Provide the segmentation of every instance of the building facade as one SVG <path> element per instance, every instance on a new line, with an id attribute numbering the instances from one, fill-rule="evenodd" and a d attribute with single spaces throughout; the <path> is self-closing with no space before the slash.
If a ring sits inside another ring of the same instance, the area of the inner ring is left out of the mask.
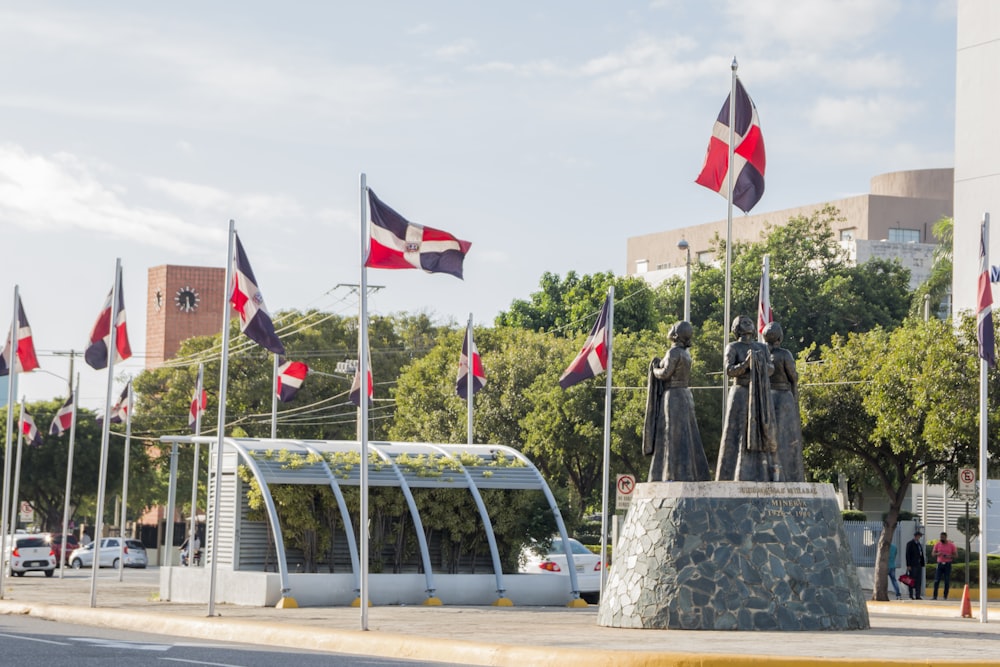
<path id="1" fill-rule="evenodd" d="M 176 355 L 182 341 L 194 336 L 213 335 L 221 332 L 225 294 L 225 268 L 170 265 L 162 265 L 148 269 L 146 321 L 146 368 L 154 368 Z"/>

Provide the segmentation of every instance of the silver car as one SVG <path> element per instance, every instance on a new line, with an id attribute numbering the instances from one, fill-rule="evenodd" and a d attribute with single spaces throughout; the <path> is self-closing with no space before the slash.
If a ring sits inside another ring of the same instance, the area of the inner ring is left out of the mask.
<path id="1" fill-rule="evenodd" d="M 146 568 L 148 561 L 145 549 L 138 540 L 125 539 L 123 549 L 120 537 L 109 537 L 100 539 L 100 546 L 99 567 L 111 567 L 117 569 L 122 564 L 120 559 L 124 558 L 124 567 Z M 75 569 L 93 566 L 94 550 L 94 542 L 73 551 L 69 559 L 70 565 Z"/>
<path id="2" fill-rule="evenodd" d="M 46 577 L 52 577 L 54 573 L 57 562 L 56 556 L 47 534 L 18 534 L 10 538 L 10 552 L 7 559 L 12 573 L 17 576 L 21 576 L 30 571 L 43 571 Z"/>

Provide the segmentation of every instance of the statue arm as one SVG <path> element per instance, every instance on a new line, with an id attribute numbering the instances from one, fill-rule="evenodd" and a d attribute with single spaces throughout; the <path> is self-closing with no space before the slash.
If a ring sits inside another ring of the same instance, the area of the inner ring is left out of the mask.
<path id="1" fill-rule="evenodd" d="M 662 381 L 667 381 L 673 376 L 677 369 L 678 365 L 678 359 L 676 355 L 672 355 L 668 353 L 665 359 L 659 360 L 657 364 L 651 366 L 651 372 L 656 379 Z"/>
<path id="2" fill-rule="evenodd" d="M 727 361 L 727 365 L 726 372 L 728 377 L 738 377 L 744 375 L 748 370 L 750 366 L 750 359 L 752 355 L 752 351 L 748 350 L 746 357 L 742 361 L 738 359 L 738 350 L 731 345 L 727 349 L 726 353 Z"/>

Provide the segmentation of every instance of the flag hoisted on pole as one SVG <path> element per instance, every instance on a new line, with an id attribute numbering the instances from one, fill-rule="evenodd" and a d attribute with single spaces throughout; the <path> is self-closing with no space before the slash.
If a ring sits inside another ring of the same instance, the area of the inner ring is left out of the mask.
<path id="1" fill-rule="evenodd" d="M 119 582 L 123 581 L 123 576 L 125 568 L 125 541 L 127 520 L 128 482 L 129 478 L 130 458 L 131 425 L 134 402 L 131 381 L 126 384 L 124 400 L 124 416 L 126 427 L 124 446 L 123 479 L 119 532 L 121 537 L 119 541 Z"/>
<path id="2" fill-rule="evenodd" d="M 770 286 L 769 267 L 770 269 L 769 254 L 764 254 L 762 262 L 762 271 L 759 292 L 757 322 L 758 340 L 763 343 L 763 335 L 765 327 L 774 320 L 770 297 Z"/>
<path id="3" fill-rule="evenodd" d="M 361 376 L 361 366 L 359 357 L 359 362 L 356 368 L 349 394 L 349 401 L 360 408 L 361 404 L 362 387 Z M 373 402 L 373 376 L 370 351 L 370 347 L 366 341 L 364 346 L 366 350 L 366 369 L 367 387 L 366 391 L 368 398 L 367 403 L 370 408 Z"/>
<path id="4" fill-rule="evenodd" d="M 979 467 L 980 488 L 979 493 L 979 506 L 981 550 L 985 554 L 987 532 L 988 428 L 988 370 L 995 366 L 995 342 L 992 312 L 993 297 L 990 279 L 989 250 L 989 212 L 983 214 L 981 226 L 979 257 L 980 263 L 977 290 L 977 318 L 978 354 L 980 358 Z M 986 624 L 988 611 L 985 586 L 981 585 L 979 598 L 980 604 L 980 622 Z M 980 558 L 979 582 L 988 582 L 987 558 Z"/>
<path id="5" fill-rule="evenodd" d="M 14 425 L 13 404 L 17 389 L 18 363 L 8 363 L 8 384 L 7 415 L 5 435 L 5 447 L 3 481 L 3 498 L 0 504 L 0 554 L 7 554 L 7 528 L 10 511 L 10 494 L 6 491 L 10 488 L 12 456 L 12 445 L 14 433 Z M 11 322 L 8 341 L 18 340 L 19 327 L 20 303 L 19 286 L 15 284 L 13 294 L 13 301 Z M 0 599 L 4 598 L 4 580 L 7 567 L 0 567 Z"/>
<path id="6" fill-rule="evenodd" d="M 467 401 L 467 444 L 473 444 L 473 401 L 474 394 L 481 390 L 486 384 L 486 380 L 480 356 L 474 342 L 473 335 L 473 317 L 470 313 L 460 359 L 456 384 L 456 394 Z"/>
<path id="7" fill-rule="evenodd" d="M 16 456 L 14 466 L 13 488 L 12 499 L 12 509 L 9 528 L 9 533 L 12 537 L 15 533 L 19 517 L 19 486 L 21 466 L 23 440 L 26 434 L 25 423 L 26 413 L 23 396 L 20 404 L 19 427 L 17 437 L 17 441 Z M 4 491 L 6 494 L 7 490 L 5 487 Z M 12 405 L 7 406 L 11 409 Z"/>
<path id="8" fill-rule="evenodd" d="M 8 375 L 10 371 L 12 356 L 19 372 L 29 372 L 39 367 L 30 326 L 26 317 L 21 299 L 18 294 L 15 307 L 15 314 L 16 326 L 12 328 L 12 334 L 8 339 L 0 361 L 0 376 Z M 11 341 L 16 334 L 16 343 L 12 345 Z M 16 354 L 13 353 L 16 348 Z"/>
<path id="9" fill-rule="evenodd" d="M 124 309 L 124 301 L 120 291 L 122 283 L 121 259 L 117 257 L 112 290 L 93 330 L 90 339 L 91 343 L 85 354 L 85 361 L 95 369 L 107 367 L 107 376 L 104 415 L 110 415 L 112 408 L 111 404 L 114 381 L 114 367 L 117 360 L 127 359 L 131 354 L 126 337 L 124 347 L 119 344 L 118 335 L 126 336 Z M 98 483 L 98 493 L 94 530 L 95 550 L 99 544 L 103 531 L 103 518 L 106 490 L 110 419 L 104 419 L 101 423 L 102 431 Z M 91 576 L 90 607 L 96 607 L 97 577 L 99 568 L 93 566 Z M 103 347 L 103 367 L 95 364 L 102 361 L 100 352 Z M 108 354 L 108 350 L 115 350 L 117 354 Z M 106 325 L 106 335 L 102 323 Z M 113 321 L 116 325 L 110 326 Z"/>
<path id="10" fill-rule="evenodd" d="M 765 150 L 756 107 L 743 87 L 737 74 L 738 64 L 735 56 L 731 65 L 731 91 L 715 123 L 703 167 L 695 182 L 719 193 L 727 199 L 727 220 L 724 309 L 723 331 L 728 331 L 730 326 L 732 239 L 733 204 L 737 205 L 745 212 L 749 212 L 762 196 L 764 190 Z M 723 363 L 722 406 L 724 415 L 727 406 L 729 385 L 725 371 L 726 364 L 725 349 L 728 337 L 727 333 L 723 342 Z"/>
<path id="11" fill-rule="evenodd" d="M 42 437 L 33 417 L 28 413 L 27 409 L 22 407 L 21 430 L 23 435 L 29 446 L 33 446 L 37 447 L 43 444 Z"/>
<path id="12" fill-rule="evenodd" d="M 207 393 L 204 389 L 204 363 L 199 363 L 197 382 L 190 408 L 189 424 L 195 436 L 200 436 L 202 417 L 207 406 Z M 193 545 L 197 530 L 197 507 L 198 485 L 200 466 L 200 443 L 195 441 L 194 445 L 190 519 L 189 544 Z"/>
<path id="13" fill-rule="evenodd" d="M 75 389 L 71 386 L 70 397 L 67 402 L 69 406 L 69 440 L 67 458 L 66 487 L 65 492 L 61 539 L 60 557 L 63 561 L 60 565 L 60 579 L 64 578 L 65 565 L 67 561 L 66 543 L 68 532 L 68 527 L 75 445 L 76 417 L 77 412 L 80 378 L 77 372 Z M 60 428 L 58 433 L 52 432 L 53 435 L 61 436 L 67 427 L 64 421 L 67 404 L 63 405 L 53 421 L 52 428 L 56 430 L 58 421 Z M 73 357 L 70 356 L 70 376 L 73 376 Z"/>
<path id="14" fill-rule="evenodd" d="M 276 333 L 273 322 L 266 307 L 251 266 L 238 236 L 234 230 L 235 248 L 235 257 L 231 260 L 234 266 L 230 296 L 229 300 L 240 318 L 240 327 L 242 332 L 265 349 L 275 354 L 285 356 L 285 348 Z"/>

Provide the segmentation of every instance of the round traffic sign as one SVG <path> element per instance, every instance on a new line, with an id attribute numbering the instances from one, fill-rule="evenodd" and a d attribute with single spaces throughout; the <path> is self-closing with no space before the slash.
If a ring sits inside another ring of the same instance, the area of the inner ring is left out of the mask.
<path id="1" fill-rule="evenodd" d="M 631 475 L 620 475 L 617 480 L 617 492 L 622 495 L 630 495 L 633 491 L 635 487 L 635 477 Z"/>
<path id="2" fill-rule="evenodd" d="M 964 468 L 960 470 L 960 479 L 961 483 L 966 484 L 973 484 L 976 479 L 976 474 L 974 469 L 968 468 Z"/>

